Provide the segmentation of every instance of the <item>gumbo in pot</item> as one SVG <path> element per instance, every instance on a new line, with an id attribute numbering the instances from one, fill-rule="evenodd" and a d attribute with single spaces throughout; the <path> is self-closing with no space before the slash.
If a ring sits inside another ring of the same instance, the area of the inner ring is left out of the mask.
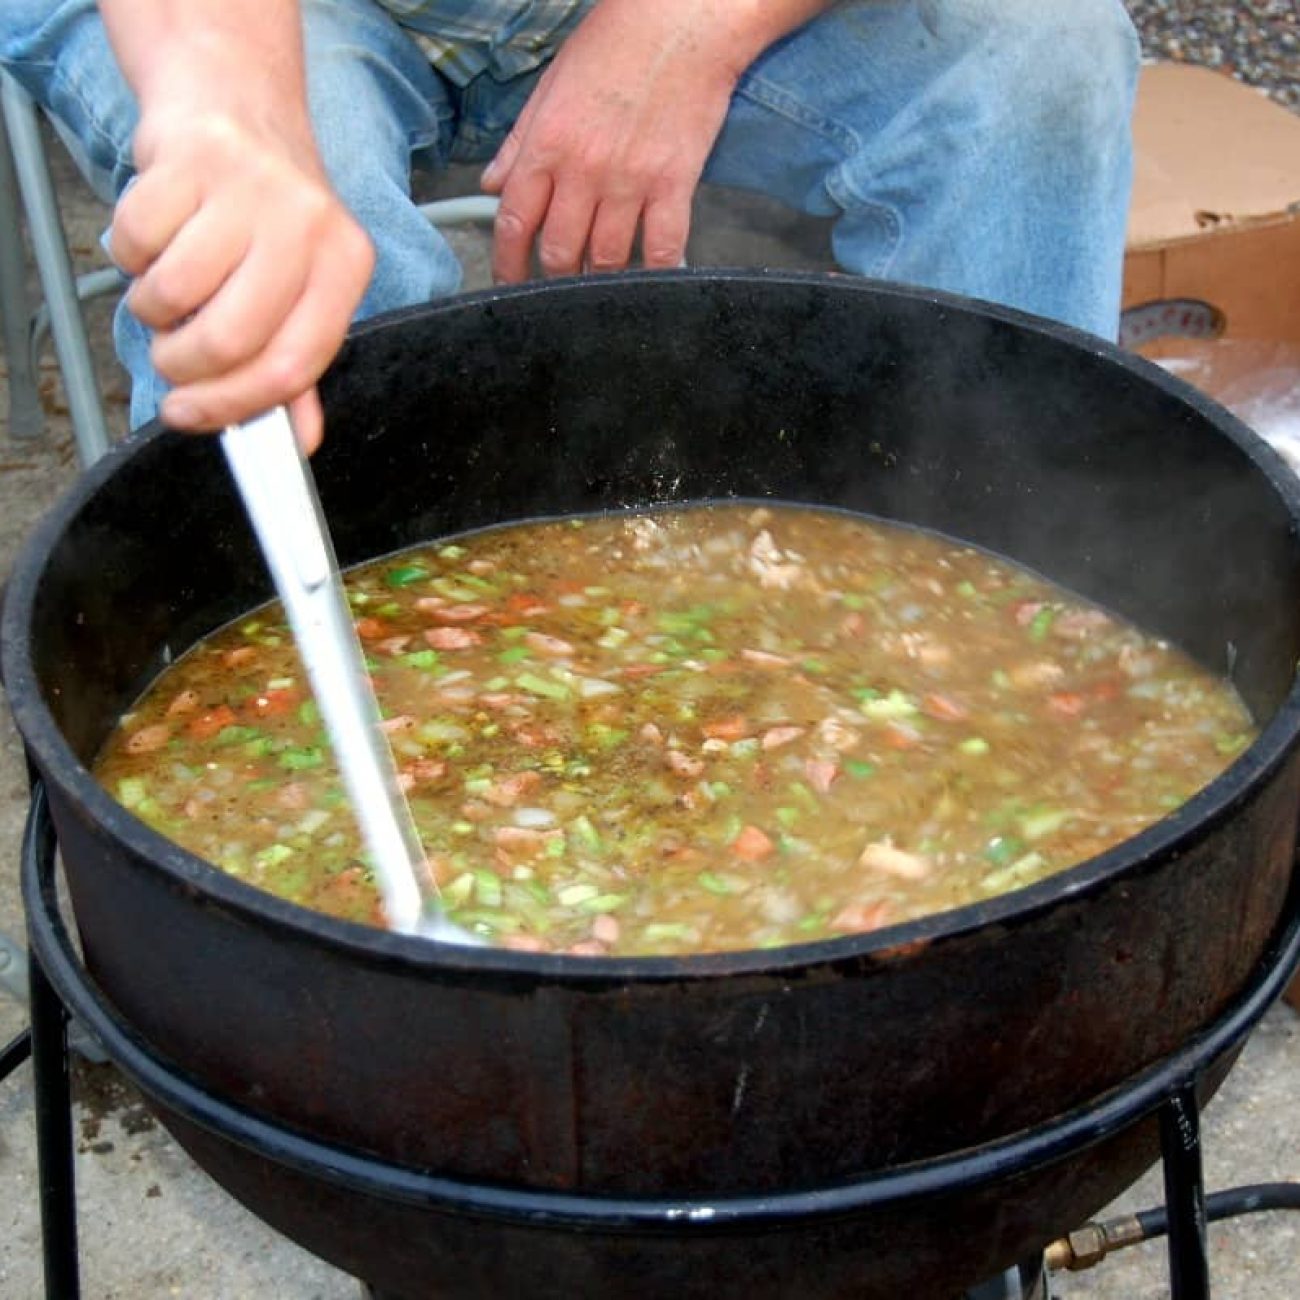
<path id="1" fill-rule="evenodd" d="M 349 598 L 411 808 L 452 919 L 506 947 L 585 954 L 667 954 L 772 947 L 870 930 L 1028 885 L 1135 835 L 1210 782 L 1255 735 L 1239 696 L 1176 649 L 1018 567 L 949 538 L 836 511 L 736 503 L 537 522 L 486 530 L 379 560 L 347 574 Z M 96 767 L 105 786 L 148 824 L 230 873 L 298 903 L 349 919 L 383 923 L 377 892 L 282 611 L 270 604 L 206 639 L 161 676 L 111 737 Z"/>

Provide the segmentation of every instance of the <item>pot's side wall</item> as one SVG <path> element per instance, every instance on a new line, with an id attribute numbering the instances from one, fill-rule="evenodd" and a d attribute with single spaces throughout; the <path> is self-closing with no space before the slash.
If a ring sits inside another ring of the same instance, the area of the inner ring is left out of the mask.
<path id="1" fill-rule="evenodd" d="M 1180 818 L 1184 837 L 1145 854 L 1128 852 L 1005 906 L 906 927 L 912 946 L 882 960 L 871 937 L 808 961 L 726 973 L 726 964 L 684 964 L 680 979 L 561 979 L 546 962 L 519 956 L 492 976 L 379 956 L 367 938 L 326 923 L 299 926 L 88 796 L 85 774 L 47 734 L 56 724 L 82 762 L 162 657 L 263 592 L 265 580 L 210 441 L 156 438 L 139 447 L 72 517 L 42 572 L 28 637 L 41 699 L 14 702 L 25 737 L 46 774 L 89 965 L 115 1004 L 155 1047 L 210 1087 L 295 1127 L 417 1166 L 530 1186 L 666 1192 L 807 1186 L 1006 1133 L 1096 1095 L 1183 1041 L 1239 988 L 1272 931 L 1290 873 L 1300 793 L 1295 752 L 1246 790 L 1247 759 L 1219 796 Z M 331 434 L 315 466 L 341 556 L 352 561 L 442 532 L 535 513 L 726 495 L 819 500 L 938 526 L 1014 554 L 1178 638 L 1212 664 L 1231 658 L 1242 690 L 1264 719 L 1285 705 L 1300 647 L 1300 556 L 1289 502 L 1216 422 L 1111 357 L 952 303 L 840 282 L 654 277 L 551 288 L 440 306 L 369 327 L 354 340 L 324 388 Z"/>
<path id="2" fill-rule="evenodd" d="M 1293 763 L 1257 806 L 1176 859 L 1129 872 L 1089 895 L 897 954 L 815 961 L 796 971 L 677 981 L 615 981 L 590 987 L 527 975 L 496 980 L 370 964 L 346 949 L 267 930 L 197 894 L 168 887 L 150 862 L 130 858 L 60 797 L 53 804 L 89 968 L 125 1018 L 157 1049 L 218 1094 L 326 1140 L 447 1175 L 529 1186 L 650 1194 L 764 1191 L 813 1186 L 1008 1135 L 1086 1102 L 1174 1050 L 1218 1012 L 1245 981 L 1271 934 L 1290 876 L 1298 775 Z"/>

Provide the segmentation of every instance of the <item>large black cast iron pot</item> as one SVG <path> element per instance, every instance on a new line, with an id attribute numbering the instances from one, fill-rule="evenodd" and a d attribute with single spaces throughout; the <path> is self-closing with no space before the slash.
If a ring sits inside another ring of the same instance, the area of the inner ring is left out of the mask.
<path id="1" fill-rule="evenodd" d="M 1295 665 L 1300 654 L 1300 497 L 1281 461 L 1236 422 L 1149 367 L 1069 331 L 949 298 L 827 277 L 686 273 L 528 287 L 414 310 L 358 329 L 323 387 L 330 434 L 314 466 L 342 562 L 356 562 L 435 535 L 519 517 L 725 496 L 826 502 L 937 528 L 1018 559 L 1173 640 L 1235 679 L 1265 732 L 1219 781 L 1146 834 L 1051 881 L 1005 898 L 881 932 L 791 949 L 696 958 L 616 960 L 455 951 L 310 915 L 216 872 L 146 829 L 96 787 L 85 768 L 116 718 L 171 655 L 268 595 L 268 582 L 213 441 L 153 431 L 94 467 L 37 532 L 10 581 L 3 622 L 3 675 L 22 736 L 47 783 L 89 971 L 142 1043 L 209 1092 L 299 1134 L 468 1185 L 609 1197 L 684 1197 L 701 1208 L 670 1227 L 555 1231 L 542 1215 L 427 1209 L 333 1189 L 171 1116 L 196 1157 L 264 1217 L 345 1268 L 407 1295 L 644 1297 L 944 1295 L 1025 1255 L 1103 1205 L 1154 1156 L 1150 1132 L 1138 1130 L 960 1200 L 938 1198 L 904 1214 L 834 1213 L 779 1225 L 709 1220 L 710 1199 L 808 1191 L 1004 1137 L 1090 1103 L 1183 1044 L 1240 990 L 1275 930 L 1290 879 L 1300 803 Z"/>

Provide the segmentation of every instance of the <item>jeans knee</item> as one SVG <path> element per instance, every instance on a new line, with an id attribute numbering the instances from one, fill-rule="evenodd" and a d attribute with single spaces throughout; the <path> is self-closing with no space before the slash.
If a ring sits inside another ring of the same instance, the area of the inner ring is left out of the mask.
<path id="1" fill-rule="evenodd" d="M 989 39 L 999 48 L 994 54 L 1015 119 L 1022 130 L 1036 131 L 1059 148 L 1071 141 L 1092 152 L 1111 140 L 1127 138 L 1140 58 L 1139 38 L 1121 0 L 1071 0 L 1068 5 L 1043 5 L 1040 0 L 997 0 L 986 8 L 994 15 Z"/>

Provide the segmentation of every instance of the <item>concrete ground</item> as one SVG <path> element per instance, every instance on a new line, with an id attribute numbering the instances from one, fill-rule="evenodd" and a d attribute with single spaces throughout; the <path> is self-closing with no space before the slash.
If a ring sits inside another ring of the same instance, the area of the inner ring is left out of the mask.
<path id="1" fill-rule="evenodd" d="M 74 1067 L 76 1153 L 83 1294 L 93 1300 L 149 1300 L 170 1295 L 205 1300 L 259 1296 L 298 1300 L 355 1300 L 357 1283 L 305 1253 L 251 1217 L 199 1172 L 145 1110 L 137 1095 L 112 1066 L 77 1060 Z M 1209 1189 L 1300 1177 L 1300 1019 L 1281 1004 L 1269 1013 L 1205 1118 L 1206 1175 Z M 25 1066 L 0 1086 L 0 1297 L 24 1300 L 42 1295 L 30 1068 Z M 77 469 L 56 369 L 47 357 L 43 386 L 49 427 L 42 438 L 19 442 L 0 422 L 0 582 L 9 571 L 20 544 L 42 513 L 74 479 Z M 1298 1293 L 1300 1217 L 1269 1213 L 1210 1228 L 1210 1245 L 1215 1294 L 1230 1300 L 1288 1300 Z M 823 259 L 821 231 L 760 205 L 714 194 L 705 201 L 693 262 L 819 265 Z M 22 754 L 7 714 L 0 709 L 0 932 L 17 937 L 23 929 L 16 865 L 27 792 Z M 1053 1287 L 1064 1300 L 1151 1300 L 1169 1293 L 1163 1249 L 1152 1243 L 1109 1258 L 1090 1273 L 1057 1277 Z M 75 254 L 83 266 L 97 263 L 96 238 L 106 214 L 68 170 L 56 148 L 60 188 Z M 89 313 L 114 428 L 123 430 L 125 390 L 110 355 L 107 305 L 99 303 Z M 22 1003 L 0 991 L 0 1046 L 26 1024 Z M 1116 1208 L 1145 1208 L 1162 1200 L 1158 1173 L 1151 1173 Z M 486 274 L 481 235 L 458 235 L 473 285 Z M 4 372 L 0 370 L 0 413 L 8 409 Z"/>

